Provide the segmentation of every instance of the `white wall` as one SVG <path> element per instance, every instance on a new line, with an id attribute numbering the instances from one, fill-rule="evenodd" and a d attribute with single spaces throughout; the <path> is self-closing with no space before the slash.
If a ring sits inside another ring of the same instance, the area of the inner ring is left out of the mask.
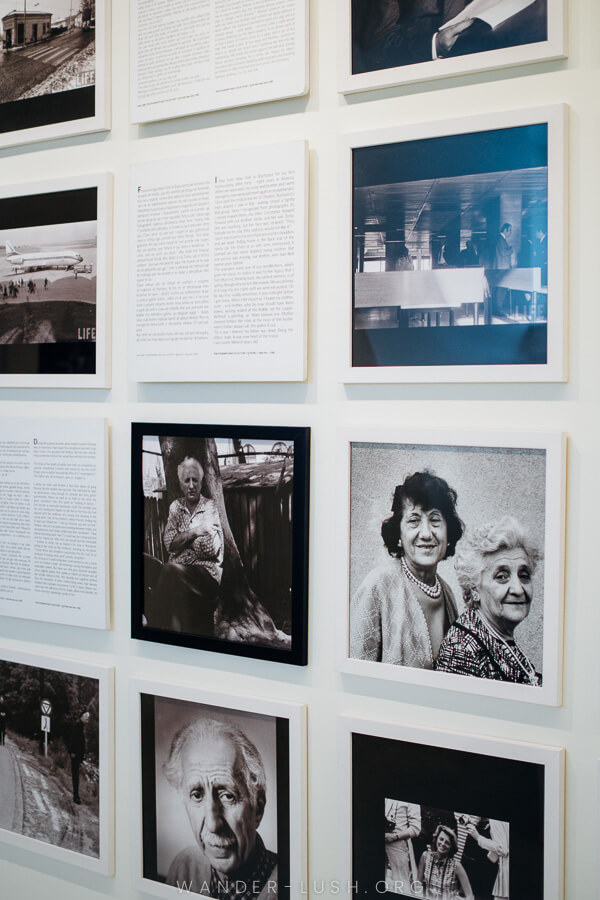
<path id="1" fill-rule="evenodd" d="M 598 835 L 596 762 L 600 755 L 599 715 L 600 603 L 598 584 L 599 529 L 598 438 L 600 300 L 598 286 L 600 136 L 598 58 L 600 6 L 595 0 L 569 0 L 569 60 L 358 95 L 345 100 L 336 94 L 336 29 L 334 0 L 311 0 L 311 91 L 309 97 L 137 128 L 128 126 L 128 1 L 115 0 L 113 20 L 113 130 L 106 134 L 24 147 L 0 153 L 1 184 L 108 169 L 115 172 L 113 387 L 111 391 L 1 390 L 0 415 L 107 415 L 111 420 L 111 548 L 114 629 L 106 634 L 2 618 L 0 635 L 12 646 L 88 659 L 91 655 L 116 665 L 117 826 L 116 878 L 105 878 L 0 845 L 0 893 L 8 900 L 59 897 L 63 900 L 138 897 L 130 882 L 137 865 L 130 844 L 135 807 L 128 764 L 131 734 L 127 682 L 133 674 L 307 702 L 309 710 L 310 879 L 345 878 L 336 861 L 341 818 L 337 785 L 335 712 L 342 712 L 567 747 L 566 898 L 581 900 L 595 895 Z M 336 195 L 338 134 L 396 123 L 413 122 L 559 101 L 570 104 L 570 383 L 563 385 L 483 385 L 343 386 L 337 383 L 334 351 L 340 338 L 336 261 L 339 227 Z M 335 506 L 336 474 L 334 436 L 338 423 L 368 423 L 563 430 L 569 433 L 565 691 L 563 709 L 548 709 L 339 675 L 334 668 Z M 305 385 L 137 385 L 128 380 L 126 352 L 128 168 L 131 163 L 219 149 L 302 138 L 310 140 L 311 160 L 309 382 Z M 310 597 L 310 667 L 303 669 L 131 641 L 129 634 L 129 422 L 153 418 L 164 421 L 309 424 L 313 428 Z"/>

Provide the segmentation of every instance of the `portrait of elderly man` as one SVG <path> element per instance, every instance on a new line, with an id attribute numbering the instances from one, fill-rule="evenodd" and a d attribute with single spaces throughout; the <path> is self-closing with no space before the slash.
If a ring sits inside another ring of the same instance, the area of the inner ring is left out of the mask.
<path id="1" fill-rule="evenodd" d="M 162 627 L 184 632 L 211 636 L 214 631 L 214 618 L 223 570 L 224 547 L 223 532 L 216 502 L 202 495 L 204 472 L 197 458 L 185 457 L 177 468 L 181 496 L 171 503 L 163 540 L 169 559 L 162 571 L 158 587 L 158 613 Z"/>
<path id="2" fill-rule="evenodd" d="M 206 896 L 231 900 L 276 900 L 278 895 L 276 854 L 267 849 L 258 831 L 264 813 L 267 797 L 265 768 L 259 751 L 243 730 L 233 723 L 209 716 L 203 716 L 190 721 L 175 733 L 163 771 L 170 785 L 179 792 L 196 843 L 178 853 L 171 863 L 167 876 L 167 884 Z"/>

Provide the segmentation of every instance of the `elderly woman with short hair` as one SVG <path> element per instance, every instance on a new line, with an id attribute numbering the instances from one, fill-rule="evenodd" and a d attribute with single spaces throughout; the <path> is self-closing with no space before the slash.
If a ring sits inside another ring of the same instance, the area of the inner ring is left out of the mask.
<path id="1" fill-rule="evenodd" d="M 437 575 L 437 567 L 441 561 L 454 555 L 456 545 L 463 533 L 463 525 L 456 511 L 457 494 L 445 480 L 427 471 L 414 473 L 395 489 L 391 516 L 383 521 L 380 534 L 392 561 L 371 570 L 360 585 L 352 601 L 350 619 L 350 657 L 354 658 L 432 670 L 440 646 L 445 634 L 458 615 L 452 589 Z"/>
<path id="2" fill-rule="evenodd" d="M 529 615 L 533 598 L 533 577 L 540 555 L 520 523 L 512 517 L 506 517 L 497 522 L 485 524 L 466 535 L 458 549 L 455 564 L 458 580 L 462 588 L 466 609 L 447 632 L 434 667 L 439 671 L 522 684 L 540 686 L 542 680 L 529 659 L 513 638 L 518 625 Z"/>
<path id="3" fill-rule="evenodd" d="M 193 457 L 186 457 L 180 462 L 177 471 L 182 496 L 171 503 L 163 540 L 169 558 L 163 569 L 158 586 L 160 625 L 166 629 L 212 637 L 214 631 L 214 614 L 217 604 L 223 570 L 224 548 L 223 532 L 217 506 L 214 500 L 202 494 L 204 472 L 199 461 Z"/>

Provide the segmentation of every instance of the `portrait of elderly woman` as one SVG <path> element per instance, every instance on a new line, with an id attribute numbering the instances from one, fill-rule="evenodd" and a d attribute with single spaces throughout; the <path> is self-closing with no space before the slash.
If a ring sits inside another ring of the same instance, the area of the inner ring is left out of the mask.
<path id="1" fill-rule="evenodd" d="M 443 433 L 420 429 L 399 429 L 403 442 L 394 441 L 394 429 L 350 428 L 340 504 L 347 527 L 347 552 L 341 560 L 340 611 L 344 624 L 339 643 L 342 670 L 350 674 L 553 705 L 560 703 L 562 664 L 565 439 L 561 434 L 521 434 L 513 436 L 489 432 L 452 432 L 443 444 Z"/>
<path id="2" fill-rule="evenodd" d="M 536 686 L 542 685 L 542 678 L 515 639 L 515 630 L 529 615 L 533 600 L 533 576 L 541 554 L 518 521 L 510 516 L 476 528 L 466 534 L 457 551 L 455 565 L 466 609 L 454 623 L 444 638 L 434 667 L 439 671 Z"/>
<path id="3" fill-rule="evenodd" d="M 456 546 L 463 533 L 463 525 L 456 511 L 457 493 L 444 479 L 428 471 L 419 471 L 409 476 L 395 488 L 391 515 L 381 523 L 381 537 L 391 560 L 386 564 L 373 568 L 362 581 L 352 600 L 350 614 L 350 654 L 352 658 L 427 669 L 433 669 L 444 636 L 459 614 L 453 592 L 436 571 L 440 562 L 454 555 Z"/>

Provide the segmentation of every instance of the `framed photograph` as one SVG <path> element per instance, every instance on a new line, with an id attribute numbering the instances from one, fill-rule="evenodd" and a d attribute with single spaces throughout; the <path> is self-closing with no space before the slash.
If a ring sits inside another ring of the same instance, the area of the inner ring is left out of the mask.
<path id="1" fill-rule="evenodd" d="M 0 0 L 0 147 L 9 147 L 21 144 L 105 130 L 110 128 L 110 0 L 80 0 L 79 4 L 66 0 L 49 0 L 42 4 L 27 0 L 15 6 L 14 0 Z"/>
<path id="2" fill-rule="evenodd" d="M 562 0 L 421 0 L 408 4 L 395 0 L 338 0 L 338 32 L 340 37 L 338 63 L 340 92 L 347 93 L 532 63 L 565 57 L 567 53 L 566 34 L 566 3 Z"/>
<path id="3" fill-rule="evenodd" d="M 132 634 L 133 638 L 300 665 L 307 665 L 309 473 L 310 429 L 304 427 L 136 423 L 132 424 Z"/>
<path id="4" fill-rule="evenodd" d="M 0 469 L 2 480 L 0 495 L 0 615 L 86 628 L 110 629 L 108 424 L 106 419 L 43 417 L 32 418 L 0 418 Z"/>
<path id="5" fill-rule="evenodd" d="M 561 705 L 562 689 L 565 483 L 566 438 L 563 434 L 356 428 L 341 432 L 338 459 L 343 460 L 340 493 L 340 541 L 339 573 L 340 669 L 353 674 L 549 705 Z"/>
<path id="6" fill-rule="evenodd" d="M 434 900 L 461 896 L 474 900 L 494 897 L 509 900 L 563 900 L 564 810 L 564 749 L 345 717 L 340 718 L 340 793 L 345 802 L 340 819 L 343 833 L 343 866 L 350 883 L 357 885 L 356 894 L 372 897 L 385 894 Z"/>
<path id="7" fill-rule="evenodd" d="M 193 688 L 136 680 L 132 682 L 133 721 L 139 722 L 139 744 L 133 746 L 133 772 L 139 798 L 139 813 L 134 816 L 135 844 L 139 846 L 137 889 L 168 899 L 188 892 L 218 899 L 222 897 L 291 900 L 299 895 L 306 876 L 307 828 L 306 793 L 306 707 L 300 704 L 215 693 Z"/>
<path id="8" fill-rule="evenodd" d="M 110 383 L 110 338 L 109 293 L 111 260 L 109 238 L 112 221 L 112 175 L 82 176 L 0 188 L 0 387 L 108 387 Z"/>
<path id="9" fill-rule="evenodd" d="M 136 124 L 300 96 L 308 92 L 308 0 L 252 0 L 244 4 L 244 15 L 235 15 L 230 5 L 201 3 L 169 19 L 168 40 L 157 40 L 156 23 L 156 8 L 154 0 L 132 0 L 130 16 L 131 34 L 131 119 Z M 171 53 L 172 45 L 177 46 L 177 54 Z"/>
<path id="10" fill-rule="evenodd" d="M 0 812 L 0 841 L 105 875 L 114 875 L 114 670 L 109 667 L 93 665 L 72 660 L 19 652 L 0 646 L 0 793 L 2 797 Z"/>
<path id="11" fill-rule="evenodd" d="M 344 306 L 343 381 L 352 382 L 525 382 L 566 380 L 566 269 L 567 247 L 566 164 L 566 106 L 490 114 L 427 125 L 409 126 L 342 138 L 341 193 L 343 214 L 341 290 Z"/>

